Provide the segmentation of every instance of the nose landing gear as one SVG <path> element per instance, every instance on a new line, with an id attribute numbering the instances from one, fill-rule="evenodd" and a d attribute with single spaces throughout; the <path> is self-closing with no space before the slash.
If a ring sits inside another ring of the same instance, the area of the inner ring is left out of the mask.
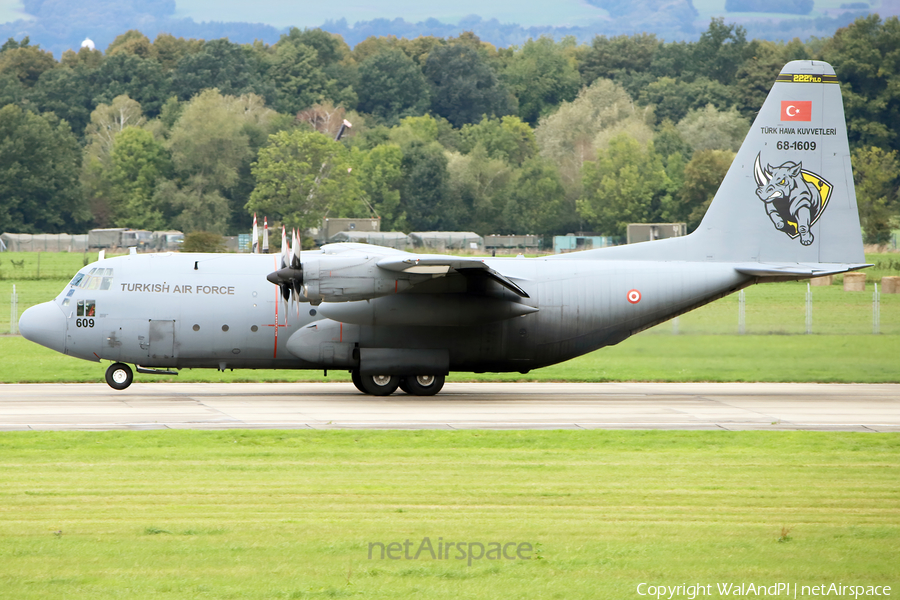
<path id="1" fill-rule="evenodd" d="M 133 370 L 126 364 L 117 362 L 110 365 L 106 372 L 105 377 L 107 383 L 114 389 L 119 390 L 123 390 L 130 386 L 133 380 Z"/>

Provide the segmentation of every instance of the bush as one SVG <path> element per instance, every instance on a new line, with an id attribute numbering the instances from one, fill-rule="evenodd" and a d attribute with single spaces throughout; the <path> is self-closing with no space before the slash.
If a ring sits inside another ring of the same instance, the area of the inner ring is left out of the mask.
<path id="1" fill-rule="evenodd" d="M 224 240 L 222 236 L 215 233 L 200 231 L 185 234 L 184 241 L 182 248 L 182 252 L 205 252 L 220 253 L 226 251 Z"/>

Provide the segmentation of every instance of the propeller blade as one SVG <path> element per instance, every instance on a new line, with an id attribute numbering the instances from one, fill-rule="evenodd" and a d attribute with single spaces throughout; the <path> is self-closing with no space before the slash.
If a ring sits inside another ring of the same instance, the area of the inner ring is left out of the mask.
<path id="1" fill-rule="evenodd" d="M 301 269 L 300 251 L 301 253 L 301 242 L 299 238 L 299 234 L 297 229 L 293 229 L 293 240 L 291 266 L 295 269 Z"/>
<path id="2" fill-rule="evenodd" d="M 290 251 L 289 244 L 288 246 L 286 231 L 284 226 L 282 226 L 281 254 L 281 269 L 285 268 L 289 266 L 288 258 Z"/>

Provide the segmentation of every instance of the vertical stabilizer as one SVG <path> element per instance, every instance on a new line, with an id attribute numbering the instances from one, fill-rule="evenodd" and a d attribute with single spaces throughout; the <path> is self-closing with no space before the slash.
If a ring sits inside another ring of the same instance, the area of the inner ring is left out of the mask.
<path id="1" fill-rule="evenodd" d="M 781 71 L 698 229 L 692 237 L 706 260 L 773 263 L 864 263 L 864 256 L 840 86 L 832 67 L 823 61 L 791 61 Z"/>

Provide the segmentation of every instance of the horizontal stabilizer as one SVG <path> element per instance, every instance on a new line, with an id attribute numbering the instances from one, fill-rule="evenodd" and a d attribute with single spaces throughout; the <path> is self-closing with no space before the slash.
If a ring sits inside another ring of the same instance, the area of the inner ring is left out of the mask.
<path id="1" fill-rule="evenodd" d="M 807 264 L 787 264 L 781 265 L 775 264 L 746 263 L 735 265 L 735 270 L 740 273 L 755 277 L 793 277 L 799 279 L 824 276 L 838 274 L 872 266 L 871 264 L 839 264 L 829 263 Z"/>

